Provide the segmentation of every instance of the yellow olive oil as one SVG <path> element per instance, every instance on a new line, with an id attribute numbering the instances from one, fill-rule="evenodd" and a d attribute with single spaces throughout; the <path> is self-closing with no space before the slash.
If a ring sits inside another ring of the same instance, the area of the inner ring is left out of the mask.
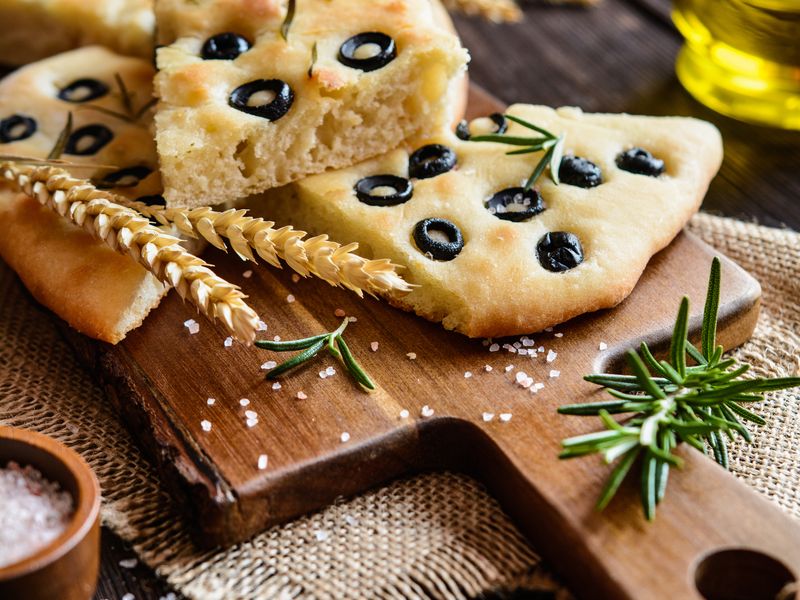
<path id="1" fill-rule="evenodd" d="M 790 129 L 800 129 L 800 0 L 673 0 L 673 19 L 686 41 L 677 58 L 676 71 L 682 84 L 697 99 L 716 111 L 738 119 Z"/>

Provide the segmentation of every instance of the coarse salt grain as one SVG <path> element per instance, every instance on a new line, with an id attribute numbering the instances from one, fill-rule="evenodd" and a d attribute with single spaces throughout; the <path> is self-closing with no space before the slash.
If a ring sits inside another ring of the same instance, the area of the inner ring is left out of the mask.
<path id="1" fill-rule="evenodd" d="M 268 456 L 265 454 L 261 454 L 260 456 L 259 454 L 257 465 L 259 470 L 264 470 L 267 468 L 268 464 Z"/>
<path id="2" fill-rule="evenodd" d="M 558 370 L 551 370 L 549 373 L 549 377 L 552 378 L 558 378 L 560 375 L 560 371 Z"/>
<path id="3" fill-rule="evenodd" d="M 474 374 L 470 371 L 466 371 L 464 374 L 464 378 L 471 378 L 473 375 Z"/>
<path id="4" fill-rule="evenodd" d="M 131 593 L 127 593 L 123 595 L 120 600 L 136 600 L 135 597 L 135 595 Z"/>
<path id="5" fill-rule="evenodd" d="M 406 355 L 409 360 L 416 360 L 417 356 L 418 355 L 414 352 L 410 352 L 406 354 Z"/>
<path id="6" fill-rule="evenodd" d="M 345 515 L 344 519 L 347 524 L 351 526 L 354 526 L 358 525 L 358 520 L 354 517 L 350 515 Z"/>
<path id="7" fill-rule="evenodd" d="M 308 397 L 306 393 L 302 391 L 299 391 L 296 396 L 298 398 L 296 399 L 304 400 Z"/>
<path id="8" fill-rule="evenodd" d="M 492 352 L 498 352 L 500 348 L 499 344 L 495 343 L 494 343 L 489 347 L 489 351 Z"/>
<path id="9" fill-rule="evenodd" d="M 206 420 L 202 420 L 201 422 L 201 426 L 202 430 L 206 432 L 210 432 L 212 428 L 212 424 L 210 421 Z"/>
<path id="10" fill-rule="evenodd" d="M 248 419 L 257 419 L 258 417 L 257 413 L 255 411 L 251 410 L 246 410 L 245 413 L 245 417 Z"/>
<path id="11" fill-rule="evenodd" d="M 536 383 L 535 383 L 529 388 L 531 393 L 538 394 L 539 391 L 545 387 L 543 383 L 539 382 L 538 382 Z"/>
<path id="12" fill-rule="evenodd" d="M 327 373 L 324 371 L 326 370 L 323 370 L 319 372 L 318 375 L 321 379 L 323 379 L 327 378 Z"/>
<path id="13" fill-rule="evenodd" d="M 67 491 L 62 490 L 58 483 L 49 481 L 36 469 L 30 466 L 22 467 L 14 461 L 9 461 L 5 467 L 0 469 L 0 543 L 0 567 L 15 563 L 35 553 L 63 533 L 69 523 L 69 519 L 74 511 L 73 498 Z"/>
<path id="14" fill-rule="evenodd" d="M 599 345 L 599 350 L 602 351 L 603 351 L 607 350 L 608 346 L 605 342 L 600 342 Z"/>
<path id="15" fill-rule="evenodd" d="M 282 386 L 279 382 L 274 382 L 272 385 L 272 389 L 275 390 L 279 390 L 283 387 Z"/>
<path id="16" fill-rule="evenodd" d="M 528 347 L 532 347 L 535 345 L 535 341 L 529 338 L 522 338 L 522 342 L 523 346 Z"/>
<path id="17" fill-rule="evenodd" d="M 278 362 L 274 361 L 267 361 L 261 365 L 261 369 L 264 370 L 270 370 L 276 367 Z"/>
<path id="18" fill-rule="evenodd" d="M 348 316 L 348 321 L 352 323 L 357 322 L 358 318 L 354 316 L 350 316 L 349 318 Z"/>
<path id="19" fill-rule="evenodd" d="M 406 409 L 402 409 L 399 414 L 399 415 L 401 419 L 405 419 L 409 418 L 410 414 L 408 410 Z"/>
<path id="20" fill-rule="evenodd" d="M 233 344 L 233 338 L 229 336 L 224 341 L 224 347 L 231 347 Z"/>
<path id="21" fill-rule="evenodd" d="M 336 371 L 334 367 L 330 366 L 328 366 L 325 370 L 327 376 L 330 377 L 336 374 Z"/>
<path id="22" fill-rule="evenodd" d="M 208 406 L 212 406 L 214 405 L 216 401 L 215 398 L 208 398 L 207 400 L 207 404 Z"/>
<path id="23" fill-rule="evenodd" d="M 551 332 L 553 331 L 553 327 L 548 327 L 543 330 L 546 332 Z"/>
<path id="24" fill-rule="evenodd" d="M 118 562 L 119 566 L 126 569 L 132 569 L 136 567 L 139 561 L 135 558 L 130 558 L 128 559 L 123 559 Z"/>
<path id="25" fill-rule="evenodd" d="M 379 348 L 379 343 L 376 341 L 374 341 L 370 343 L 370 347 L 373 352 L 377 352 L 377 351 Z"/>
<path id="26" fill-rule="evenodd" d="M 505 372 L 509 372 L 514 369 L 514 365 L 507 365 L 505 368 Z"/>
<path id="27" fill-rule="evenodd" d="M 420 413 L 422 417 L 429 417 L 433 416 L 434 412 L 434 410 L 427 405 L 424 405 L 421 410 L 421 413 Z"/>
<path id="28" fill-rule="evenodd" d="M 277 335 L 276 334 L 273 338 L 273 342 L 274 341 L 278 342 L 281 341 L 281 336 Z"/>
<path id="29" fill-rule="evenodd" d="M 257 324 L 256 330 L 260 332 L 266 331 L 268 328 L 267 324 L 262 320 L 259 320 Z"/>
<path id="30" fill-rule="evenodd" d="M 314 532 L 315 537 L 317 541 L 324 541 L 328 539 L 329 537 L 329 533 L 325 531 L 319 530 L 318 530 Z"/>
<path id="31" fill-rule="evenodd" d="M 341 318 L 345 316 L 346 316 L 346 312 L 342 309 L 341 308 L 337 308 L 336 310 L 335 308 L 334 315 L 337 317 Z"/>
<path id="32" fill-rule="evenodd" d="M 294 295 L 293 294 L 289 294 L 288 296 L 287 294 L 286 301 L 288 303 L 294 303 L 296 299 Z"/>
<path id="33" fill-rule="evenodd" d="M 489 372 L 493 371 L 493 367 L 487 364 L 487 365 L 484 366 L 484 371 Z"/>
<path id="34" fill-rule="evenodd" d="M 544 346 L 539 346 L 537 350 L 540 353 L 544 353 L 545 351 L 545 350 Z"/>
<path id="35" fill-rule="evenodd" d="M 184 322 L 184 326 L 187 328 L 190 335 L 194 335 L 198 333 L 200 329 L 199 325 L 193 318 Z"/>
<path id="36" fill-rule="evenodd" d="M 498 416 L 502 422 L 509 422 L 512 418 L 512 414 L 510 413 L 502 413 Z"/>
<path id="37" fill-rule="evenodd" d="M 554 337 L 559 338 L 561 338 L 565 335 L 561 332 L 556 332 L 558 333 L 554 333 Z"/>
<path id="38" fill-rule="evenodd" d="M 252 428 L 256 426 L 258 423 L 258 419 L 256 418 L 251 418 L 253 419 L 248 419 L 246 420 L 246 424 L 248 428 Z"/>
<path id="39" fill-rule="evenodd" d="M 243 272 L 242 276 L 247 279 L 251 278 L 253 274 L 253 271 L 251 270 L 247 270 Z"/>
<path id="40" fill-rule="evenodd" d="M 553 362 L 557 357 L 557 352 L 556 352 L 551 349 L 552 350 L 549 350 L 546 357 L 546 361 L 549 363 Z"/>
<path id="41" fill-rule="evenodd" d="M 482 418 L 484 422 L 489 422 L 493 420 L 495 415 L 494 414 L 494 413 L 485 412 L 483 413 L 482 414 Z"/>
<path id="42" fill-rule="evenodd" d="M 239 400 L 239 404 L 244 407 L 244 406 L 248 406 L 250 404 L 250 400 L 246 398 L 243 398 Z"/>
<path id="43" fill-rule="evenodd" d="M 348 442 L 350 439 L 350 434 L 347 432 L 342 432 L 341 436 L 340 437 L 341 442 L 344 443 Z"/>
<path id="44" fill-rule="evenodd" d="M 515 379 L 518 385 L 522 387 L 527 389 L 532 385 L 534 381 L 532 377 L 528 376 L 525 372 L 520 371 L 516 373 Z"/>

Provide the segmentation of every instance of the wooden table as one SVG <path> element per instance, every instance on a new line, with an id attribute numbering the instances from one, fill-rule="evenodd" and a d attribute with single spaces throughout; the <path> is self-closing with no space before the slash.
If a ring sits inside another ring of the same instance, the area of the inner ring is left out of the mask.
<path id="1" fill-rule="evenodd" d="M 457 26 L 472 55 L 471 78 L 506 103 L 519 101 L 552 105 L 577 105 L 588 111 L 691 115 L 714 122 L 724 134 L 726 157 L 721 172 L 713 183 L 703 207 L 706 211 L 800 231 L 800 132 L 786 132 L 743 124 L 718 115 L 698 104 L 681 88 L 674 75 L 673 64 L 681 39 L 670 22 L 668 0 L 604 0 L 594 9 L 547 6 L 539 2 L 523 0 L 526 21 L 515 25 L 495 25 L 475 19 L 457 18 Z M 125 570 L 118 562 L 134 555 L 114 534 L 104 530 L 102 571 L 96 598 L 115 600 L 130 592 L 139 600 L 157 598 L 169 589 L 143 566 Z"/>

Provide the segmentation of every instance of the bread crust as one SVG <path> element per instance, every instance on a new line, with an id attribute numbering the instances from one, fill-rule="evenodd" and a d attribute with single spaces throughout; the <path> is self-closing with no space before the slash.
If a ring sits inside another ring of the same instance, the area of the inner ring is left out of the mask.
<path id="1" fill-rule="evenodd" d="M 415 144 L 346 170 L 316 176 L 268 194 L 259 210 L 278 220 L 341 240 L 361 242 L 362 252 L 388 258 L 406 267 L 405 278 L 421 286 L 406 296 L 389 298 L 393 304 L 472 337 L 496 337 L 534 332 L 584 313 L 615 306 L 631 292 L 651 256 L 666 246 L 698 209 L 709 183 L 721 164 L 722 150 L 720 134 L 712 125 L 693 119 L 594 114 L 585 114 L 578 109 L 515 105 L 507 111 L 556 133 L 566 133 L 566 152 L 587 158 L 601 167 L 605 183 L 590 190 L 554 182 L 545 175 L 537 183 L 547 208 L 526 222 L 503 221 L 486 209 L 485 202 L 497 191 L 523 185 L 541 154 L 507 157 L 508 145 L 461 141 L 449 132 L 418 140 Z M 407 178 L 409 153 L 427 143 L 445 144 L 459 157 L 456 169 L 430 179 L 415 180 L 412 200 L 394 207 L 370 206 L 358 201 L 352 189 L 362 177 L 388 173 Z M 411 234 L 416 222 L 429 217 L 445 218 L 458 225 L 466 242 L 460 254 L 449 262 L 430 260 L 416 246 Z M 575 268 L 559 274 L 544 270 L 537 257 L 537 243 L 546 232 L 567 231 L 580 237 L 586 260 Z M 666 161 L 666 173 L 658 178 L 636 175 L 617 168 L 616 155 L 638 145 Z M 509 135 L 530 135 L 518 125 L 511 124 Z"/>

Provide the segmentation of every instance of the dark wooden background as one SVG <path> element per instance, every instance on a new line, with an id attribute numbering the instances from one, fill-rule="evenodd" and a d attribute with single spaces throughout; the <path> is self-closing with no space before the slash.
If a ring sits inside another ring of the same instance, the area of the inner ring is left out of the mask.
<path id="1" fill-rule="evenodd" d="M 603 0 L 594 8 L 547 6 L 541 2 L 523 2 L 525 21 L 511 25 L 488 24 L 477 19 L 457 18 L 458 29 L 472 54 L 471 79 L 507 103 L 522 102 L 580 106 L 588 111 L 691 115 L 711 121 L 721 129 L 725 142 L 726 157 L 721 172 L 711 186 L 703 210 L 779 227 L 800 228 L 800 132 L 785 132 L 736 122 L 705 109 L 684 92 L 674 76 L 673 62 L 681 42 L 669 19 L 668 0 Z M 130 592 L 137 600 L 158 598 L 170 591 L 148 570 L 140 566 L 133 569 L 120 568 L 119 561 L 134 555 L 116 536 L 104 530 L 102 572 L 96 598 L 115 600 Z"/>

